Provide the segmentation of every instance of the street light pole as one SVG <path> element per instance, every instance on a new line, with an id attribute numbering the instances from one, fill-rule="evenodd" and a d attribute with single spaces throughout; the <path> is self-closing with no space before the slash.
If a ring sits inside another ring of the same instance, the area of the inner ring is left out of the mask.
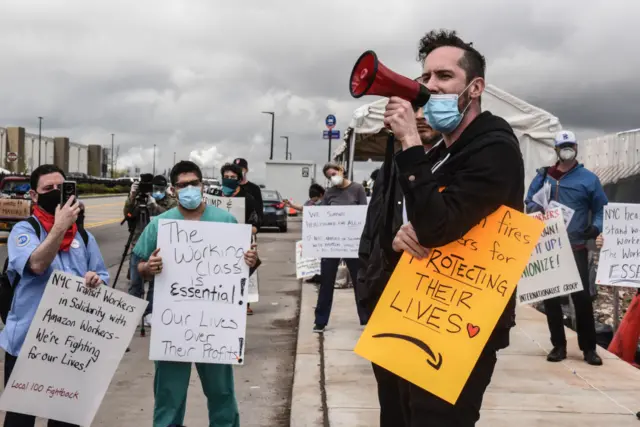
<path id="1" fill-rule="evenodd" d="M 115 155 L 114 146 L 114 133 L 112 133 L 111 136 L 112 136 L 111 149 L 111 177 L 113 180 L 114 176 L 114 153 Z"/>
<path id="2" fill-rule="evenodd" d="M 264 112 L 264 111 L 261 113 L 266 114 L 270 114 L 272 119 L 271 122 L 271 137 L 270 156 L 269 160 L 273 160 L 274 139 L 274 131 L 275 113 L 273 112 Z"/>
<path id="3" fill-rule="evenodd" d="M 286 140 L 285 156 L 285 160 L 288 160 L 289 152 L 288 148 L 289 146 L 289 137 L 287 136 L 282 136 L 280 137 Z"/>
<path id="4" fill-rule="evenodd" d="M 38 117 L 39 121 L 39 139 L 38 137 L 39 143 L 39 147 L 38 162 L 38 166 L 42 165 L 41 164 L 41 143 L 42 127 L 42 123 L 43 117 L 40 116 Z M 32 156 L 33 158 L 33 153 Z M 45 161 L 46 163 L 46 158 Z"/>
<path id="5" fill-rule="evenodd" d="M 173 162 L 175 166 L 176 163 L 176 152 L 174 152 L 173 155 Z"/>
<path id="6" fill-rule="evenodd" d="M 154 144 L 153 149 L 153 171 L 154 177 L 156 173 L 155 158 L 156 148 L 156 144 Z"/>

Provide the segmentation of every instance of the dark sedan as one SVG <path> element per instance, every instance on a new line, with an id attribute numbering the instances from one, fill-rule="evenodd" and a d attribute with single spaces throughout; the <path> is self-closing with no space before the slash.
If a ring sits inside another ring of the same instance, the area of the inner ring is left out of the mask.
<path id="1" fill-rule="evenodd" d="M 261 227 L 277 227 L 282 232 L 287 232 L 287 214 L 284 202 L 279 192 L 274 190 L 261 189 L 264 210 L 263 221 Z"/>

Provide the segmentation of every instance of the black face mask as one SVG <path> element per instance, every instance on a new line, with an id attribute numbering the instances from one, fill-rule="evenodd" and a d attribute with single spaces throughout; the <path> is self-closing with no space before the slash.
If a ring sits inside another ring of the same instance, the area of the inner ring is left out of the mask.
<path id="1" fill-rule="evenodd" d="M 54 216 L 56 208 L 60 203 L 61 199 L 61 190 L 55 189 L 46 193 L 38 193 L 38 199 L 37 204 L 46 212 Z"/>

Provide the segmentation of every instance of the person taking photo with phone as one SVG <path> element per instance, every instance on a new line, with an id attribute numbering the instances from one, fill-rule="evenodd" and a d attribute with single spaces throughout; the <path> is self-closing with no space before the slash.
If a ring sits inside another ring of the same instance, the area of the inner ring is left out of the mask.
<path id="1" fill-rule="evenodd" d="M 71 195 L 64 205 L 60 205 L 62 198 L 62 186 L 65 179 L 64 173 L 57 165 L 40 165 L 31 174 L 31 187 L 30 194 L 32 202 L 35 206 L 31 217 L 15 225 L 7 240 L 8 254 L 7 276 L 13 287 L 14 291 L 5 327 L 0 334 L 0 345 L 5 351 L 4 381 L 6 386 L 49 279 L 55 269 L 77 276 L 84 277 L 86 286 L 93 288 L 109 283 L 109 275 L 95 238 L 76 222 L 81 209 L 75 195 Z M 3 427 L 34 427 L 36 418 L 29 415 L 7 412 Z M 47 426 L 52 427 L 74 426 L 71 424 L 50 420 Z"/>

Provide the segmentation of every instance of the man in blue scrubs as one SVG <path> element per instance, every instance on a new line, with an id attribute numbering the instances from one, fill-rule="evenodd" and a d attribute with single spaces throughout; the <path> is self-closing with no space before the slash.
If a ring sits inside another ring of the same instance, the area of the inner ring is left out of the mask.
<path id="1" fill-rule="evenodd" d="M 18 275 L 19 277 L 5 327 L 0 334 L 0 345 L 5 351 L 4 382 L 6 386 L 51 274 L 56 270 L 85 278 L 86 287 L 97 287 L 109 281 L 109 275 L 95 238 L 86 231 L 79 232 L 76 221 L 80 212 L 80 205 L 73 195 L 64 206 L 60 206 L 62 184 L 65 179 L 64 172 L 54 165 L 42 165 L 35 169 L 31 175 L 31 186 L 30 195 L 34 206 L 33 217 L 39 229 L 39 234 L 29 222 L 23 221 L 15 225 L 7 241 L 9 262 L 7 272 L 12 284 Z M 33 427 L 35 423 L 35 416 L 7 412 L 3 427 Z M 47 427 L 73 426 L 71 424 L 50 420 Z"/>

